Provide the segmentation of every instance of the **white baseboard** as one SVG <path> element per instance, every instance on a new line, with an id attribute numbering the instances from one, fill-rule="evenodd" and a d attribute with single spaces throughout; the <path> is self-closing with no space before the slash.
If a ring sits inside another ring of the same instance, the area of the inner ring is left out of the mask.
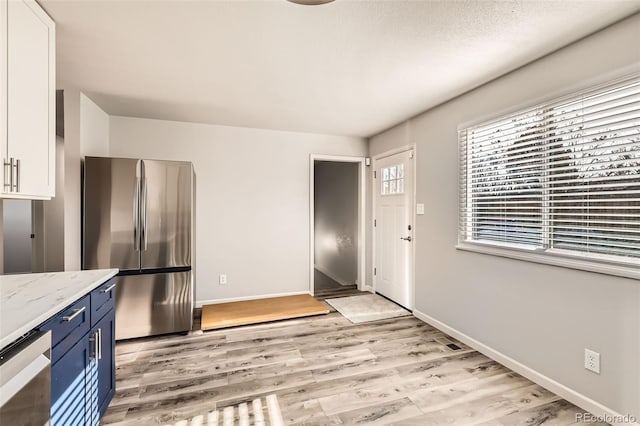
<path id="1" fill-rule="evenodd" d="M 305 294 L 310 294 L 309 291 L 299 291 L 297 292 L 279 293 L 259 295 L 247 296 L 231 298 L 220 299 L 206 300 L 200 300 L 195 302 L 195 307 L 200 308 L 204 305 L 225 303 L 230 302 L 244 301 L 262 299 L 289 296 Z"/>
<path id="2" fill-rule="evenodd" d="M 318 269 L 317 270 L 333 280 L 343 286 L 353 285 L 355 283 L 348 283 L 345 281 L 333 275 L 325 268 L 314 264 L 314 269 Z"/>
<path id="3" fill-rule="evenodd" d="M 552 379 L 500 352 L 445 324 L 419 311 L 414 309 L 413 313 L 415 317 L 429 324 L 443 332 L 455 338 L 530 380 L 551 391 L 570 402 L 578 406 L 596 416 L 606 419 L 614 425 L 618 426 L 640 426 L 639 422 L 621 422 L 611 421 L 611 419 L 623 419 L 625 416 Z"/>

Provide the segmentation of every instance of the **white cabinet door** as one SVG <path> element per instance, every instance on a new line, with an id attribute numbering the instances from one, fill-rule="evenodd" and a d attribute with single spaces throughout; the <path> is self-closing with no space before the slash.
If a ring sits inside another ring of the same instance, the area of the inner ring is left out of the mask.
<path id="1" fill-rule="evenodd" d="M 7 5 L 6 88 L 6 141 L 4 193 L 16 198 L 49 198 L 54 195 L 55 183 L 55 31 L 53 22 L 33 0 L 4 0 Z"/>
<path id="2" fill-rule="evenodd" d="M 7 1 L 0 0 L 0 157 L 1 155 L 0 163 L 3 167 L 3 171 L 0 177 L 0 197 L 4 197 L 11 190 L 8 186 L 10 181 L 8 168 L 4 163 L 8 160 L 7 153 L 7 72 Z"/>

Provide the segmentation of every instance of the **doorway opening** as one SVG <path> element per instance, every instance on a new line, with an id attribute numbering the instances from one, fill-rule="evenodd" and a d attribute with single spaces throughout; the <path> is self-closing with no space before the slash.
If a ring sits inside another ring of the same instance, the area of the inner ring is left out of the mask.
<path id="1" fill-rule="evenodd" d="M 310 163 L 310 294 L 315 295 L 339 294 L 363 289 L 365 273 L 364 266 L 364 242 L 365 234 L 364 221 L 365 205 L 364 201 L 365 167 L 365 159 L 361 157 L 344 157 L 312 155 Z"/>
<path id="2" fill-rule="evenodd" d="M 60 199 L 44 200 L 6 199 L 0 201 L 0 274 L 13 274 L 51 272 L 56 272 L 64 270 L 63 213 L 61 207 Z"/>
<path id="3" fill-rule="evenodd" d="M 32 201 L 28 200 L 20 200 L 8 199 L 3 201 L 2 219 L 3 223 L 3 257 L 4 273 L 9 274 L 24 273 L 28 273 L 32 272 L 32 253 L 33 249 L 32 240 L 33 236 L 32 225 Z"/>

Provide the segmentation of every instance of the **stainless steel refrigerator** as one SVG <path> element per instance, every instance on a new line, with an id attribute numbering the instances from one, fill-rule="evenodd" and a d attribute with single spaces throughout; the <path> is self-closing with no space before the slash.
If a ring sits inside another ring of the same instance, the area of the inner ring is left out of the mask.
<path id="1" fill-rule="evenodd" d="M 191 267 L 192 250 L 193 200 L 193 168 L 191 163 L 181 162 L 115 158 L 86 157 L 83 172 L 83 269 L 118 268 L 116 299 L 116 340 L 191 330 L 192 325 L 193 287 Z"/>

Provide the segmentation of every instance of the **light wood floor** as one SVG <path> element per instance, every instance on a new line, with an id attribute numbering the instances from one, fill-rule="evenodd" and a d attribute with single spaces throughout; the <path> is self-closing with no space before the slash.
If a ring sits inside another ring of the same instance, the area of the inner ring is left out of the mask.
<path id="1" fill-rule="evenodd" d="M 335 311 L 327 315 L 179 336 L 141 339 L 117 344 L 117 392 L 102 424 L 143 425 L 170 424 L 225 407 L 235 405 L 271 394 L 277 395 L 285 422 L 298 425 L 379 424 L 409 425 L 472 424 L 497 425 L 575 425 L 575 414 L 583 411 L 412 316 L 354 325 Z M 342 290 L 342 294 L 350 295 L 358 291 L 351 288 Z M 448 347 L 451 342 L 462 348 L 456 351 Z"/>
<path id="2" fill-rule="evenodd" d="M 318 301 L 308 294 L 287 296 L 209 305 L 203 306 L 200 316 L 202 330 L 212 330 L 252 324 L 264 323 L 279 320 L 326 314 L 329 310 L 326 304 Z"/>

